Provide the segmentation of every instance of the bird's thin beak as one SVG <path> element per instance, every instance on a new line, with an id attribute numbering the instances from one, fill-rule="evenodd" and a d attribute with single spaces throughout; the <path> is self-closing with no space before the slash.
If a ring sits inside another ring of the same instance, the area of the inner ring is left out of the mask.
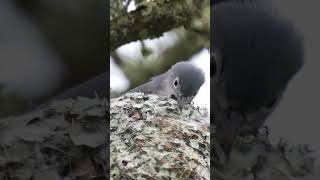
<path id="1" fill-rule="evenodd" d="M 183 107 L 187 104 L 191 102 L 190 99 L 191 98 L 181 97 L 178 99 L 178 107 L 180 110 L 181 111 Z"/>
<path id="2" fill-rule="evenodd" d="M 244 116 L 241 113 L 237 112 L 231 112 L 231 113 L 230 117 L 224 116 L 223 122 L 218 123 L 216 129 L 216 136 L 226 156 L 224 164 L 228 163 L 232 149 L 234 143 L 239 133 L 241 125 L 242 124 L 245 122 Z"/>

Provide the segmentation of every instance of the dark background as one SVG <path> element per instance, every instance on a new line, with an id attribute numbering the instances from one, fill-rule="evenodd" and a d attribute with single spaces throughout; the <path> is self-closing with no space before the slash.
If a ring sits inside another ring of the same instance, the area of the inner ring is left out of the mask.
<path id="1" fill-rule="evenodd" d="M 272 141 L 277 142 L 280 136 L 286 138 L 290 144 L 310 144 L 319 152 L 320 149 L 320 136 L 319 107 L 320 79 L 319 64 L 320 50 L 320 35 L 319 37 L 320 28 L 318 18 L 320 17 L 319 6 L 319 2 L 314 0 L 305 1 L 297 0 L 281 0 L 276 2 L 281 11 L 286 15 L 291 18 L 304 35 L 305 39 L 305 64 L 301 71 L 298 73 L 290 83 L 282 101 L 276 110 L 266 122 L 270 126 Z M 320 153 L 318 152 L 318 157 L 320 156 Z"/>

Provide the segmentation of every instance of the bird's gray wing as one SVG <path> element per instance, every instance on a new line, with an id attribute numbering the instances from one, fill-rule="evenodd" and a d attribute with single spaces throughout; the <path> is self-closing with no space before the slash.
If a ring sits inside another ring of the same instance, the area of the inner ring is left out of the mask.
<path id="1" fill-rule="evenodd" d="M 165 81 L 166 77 L 166 73 L 164 73 L 157 76 L 150 78 L 151 79 L 147 82 L 141 85 L 136 87 L 128 92 L 142 92 L 148 94 L 156 94 L 163 89 L 163 82 Z"/>
<path id="2" fill-rule="evenodd" d="M 107 83 L 108 81 L 108 76 L 109 76 L 107 72 L 104 73 L 99 75 L 91 79 L 86 82 L 81 84 L 66 91 L 54 97 L 53 99 L 57 100 L 58 99 L 75 98 L 79 96 L 85 97 L 94 98 L 96 94 L 101 97 L 108 97 L 109 94 L 107 89 L 108 87 Z"/>

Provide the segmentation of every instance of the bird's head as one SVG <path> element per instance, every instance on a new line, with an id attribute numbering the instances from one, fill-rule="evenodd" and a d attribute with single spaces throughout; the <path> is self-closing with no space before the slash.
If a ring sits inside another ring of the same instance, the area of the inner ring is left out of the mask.
<path id="1" fill-rule="evenodd" d="M 171 67 L 171 69 L 167 72 L 168 74 L 167 82 L 169 87 L 167 88 L 169 89 L 171 98 L 177 100 L 179 108 L 182 109 L 182 107 L 186 104 L 191 103 L 191 102 L 204 82 L 205 79 L 204 74 L 202 70 L 191 63 L 189 62 L 179 62 Z"/>

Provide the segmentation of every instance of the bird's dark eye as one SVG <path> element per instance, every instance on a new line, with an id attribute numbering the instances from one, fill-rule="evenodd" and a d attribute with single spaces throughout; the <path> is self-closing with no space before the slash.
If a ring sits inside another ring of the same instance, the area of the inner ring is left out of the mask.
<path id="1" fill-rule="evenodd" d="M 171 95 L 171 98 L 177 101 L 177 97 L 175 95 Z"/>
<path id="2" fill-rule="evenodd" d="M 177 87 L 179 84 L 179 80 L 180 79 L 176 78 L 173 83 L 174 87 Z"/>

